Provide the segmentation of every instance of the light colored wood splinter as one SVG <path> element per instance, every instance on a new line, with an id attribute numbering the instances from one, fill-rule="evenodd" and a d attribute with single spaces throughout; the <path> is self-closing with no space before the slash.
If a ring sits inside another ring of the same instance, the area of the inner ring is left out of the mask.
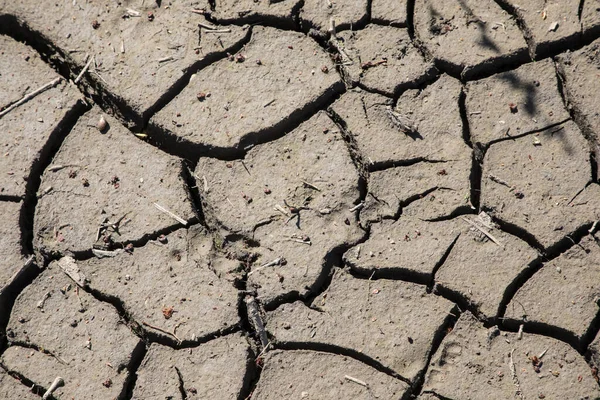
<path id="1" fill-rule="evenodd" d="M 187 221 L 173 213 L 157 203 L 153 203 L 156 208 L 160 211 L 168 215 L 176 220 L 180 223 L 185 226 L 187 226 Z"/>
<path id="2" fill-rule="evenodd" d="M 58 77 L 35 90 L 27 94 L 22 98 L 5 109 L 0 112 L 0 118 L 7 114 L 14 109 L 30 100 L 38 95 L 43 92 L 55 86 L 62 81 L 62 77 Z"/>

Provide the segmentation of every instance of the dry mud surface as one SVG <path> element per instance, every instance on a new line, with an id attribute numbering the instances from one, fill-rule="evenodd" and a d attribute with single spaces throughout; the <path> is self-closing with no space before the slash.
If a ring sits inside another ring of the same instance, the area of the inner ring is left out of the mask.
<path id="1" fill-rule="evenodd" d="M 0 399 L 345 399 L 444 400 L 485 399 L 600 399 L 600 180 L 600 2 L 596 0 L 355 0 L 306 0 L 60 1 L 49 3 L 0 0 L 0 309 Z"/>

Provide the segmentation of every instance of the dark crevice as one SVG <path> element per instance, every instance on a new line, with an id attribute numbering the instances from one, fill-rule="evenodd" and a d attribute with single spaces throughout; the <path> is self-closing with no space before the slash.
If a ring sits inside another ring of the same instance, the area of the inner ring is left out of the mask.
<path id="1" fill-rule="evenodd" d="M 366 231 L 363 236 L 355 242 L 341 244 L 333 248 L 325 257 L 322 263 L 321 272 L 312 285 L 308 287 L 306 293 L 302 295 L 297 291 L 292 291 L 277 297 L 267 303 L 263 304 L 265 311 L 273 311 L 285 303 L 292 303 L 299 300 L 303 301 L 308 305 L 318 296 L 326 291 L 331 283 L 334 271 L 334 267 L 343 267 L 343 256 L 347 250 L 364 241 L 369 237 Z"/>
<path id="2" fill-rule="evenodd" d="M 239 400 L 246 400 L 250 399 L 260 379 L 262 371 L 262 360 L 255 356 L 254 352 L 250 351 L 247 359 L 246 366 L 246 372 L 244 376 L 243 381 L 242 388 L 237 398 Z"/>
<path id="3" fill-rule="evenodd" d="M 394 168 L 399 167 L 405 167 L 414 165 L 418 163 L 442 163 L 449 162 L 446 160 L 429 159 L 425 157 L 417 157 L 412 159 L 398 160 L 379 161 L 368 164 L 368 168 L 369 172 L 376 172 Z"/>
<path id="4" fill-rule="evenodd" d="M 536 239 L 534 235 L 528 232 L 528 231 L 517 225 L 503 220 L 494 215 L 494 209 L 484 206 L 480 209 L 492 216 L 493 222 L 499 226 L 500 230 L 515 236 L 524 241 L 531 247 L 537 250 L 538 252 L 543 254 L 545 250 L 541 243 Z"/>
<path id="5" fill-rule="evenodd" d="M 115 309 L 125 325 L 128 326 L 133 333 L 147 343 L 156 343 L 170 347 L 176 350 L 187 348 L 194 348 L 212 340 L 240 331 L 239 323 L 232 325 L 204 335 L 193 340 L 187 340 L 177 341 L 174 336 L 165 334 L 145 325 L 144 322 L 137 322 L 127 310 L 123 301 L 117 297 L 109 294 L 106 294 L 96 289 L 86 286 L 83 289 L 97 300 L 112 305 Z"/>
<path id="6" fill-rule="evenodd" d="M 388 27 L 401 28 L 407 28 L 408 26 L 406 22 L 402 22 L 394 20 L 389 20 L 377 18 L 372 17 L 371 20 L 370 25 L 376 25 Z"/>
<path id="7" fill-rule="evenodd" d="M 503 295 L 503 297 L 498 309 L 498 319 L 503 320 L 507 308 L 521 287 L 548 263 L 554 260 L 573 247 L 578 245 L 585 236 L 589 234 L 589 230 L 593 224 L 588 223 L 576 230 L 542 252 L 539 249 L 541 256 L 537 259 L 531 262 L 507 287 Z M 557 331 L 557 338 L 566 342 L 571 344 L 579 341 L 571 332 L 567 335 L 563 332 Z M 597 317 L 588 331 L 589 335 L 596 327 L 600 322 Z M 531 328 L 532 323 L 528 323 L 531 329 L 542 329 L 544 324 L 538 324 Z M 578 344 L 573 346 L 581 352 L 583 352 L 583 348 Z M 509 326 L 514 329 L 515 322 L 514 321 Z M 501 223 L 499 223 L 501 229 L 506 231 L 503 227 Z M 538 330 L 533 333 L 542 332 Z M 507 231 L 509 233 L 518 236 L 511 232 Z M 585 336 L 586 341 L 589 338 Z M 500 222 L 495 219 L 495 222 Z M 560 337 L 564 337 L 564 340 Z"/>
<path id="8" fill-rule="evenodd" d="M 110 251 L 121 250 L 125 249 L 130 243 L 133 247 L 133 252 L 137 248 L 141 248 L 147 245 L 149 242 L 158 240 L 162 235 L 167 236 L 175 232 L 180 229 L 188 229 L 193 226 L 199 224 L 196 216 L 187 221 L 186 227 L 179 223 L 174 224 L 158 230 L 145 234 L 137 239 L 122 242 L 116 241 L 111 245 Z M 70 251 L 70 253 L 76 261 L 85 261 L 90 259 L 96 257 L 91 249 L 88 249 L 80 251 Z M 43 253 L 44 257 L 49 260 L 57 260 L 65 255 L 64 254 L 56 253 Z"/>
<path id="9" fill-rule="evenodd" d="M 311 118 L 319 111 L 328 107 L 337 99 L 344 90 L 344 84 L 340 81 L 330 87 L 320 96 L 312 102 L 308 103 L 297 109 L 274 125 L 245 135 L 235 147 L 217 147 L 191 142 L 178 136 L 172 132 L 150 123 L 148 127 L 149 141 L 153 145 L 168 153 L 185 159 L 196 165 L 200 157 L 205 156 L 229 161 L 243 158 L 250 149 L 257 145 L 273 141 L 286 135 Z"/>
<path id="10" fill-rule="evenodd" d="M 38 200 L 37 193 L 40 187 L 43 173 L 50 164 L 67 136 L 80 118 L 90 107 L 78 100 L 70 110 L 66 112 L 62 120 L 57 124 L 40 151 L 39 156 L 32 164 L 30 172 L 27 181 L 25 194 L 19 217 L 19 223 L 21 230 L 21 250 L 23 254 L 33 254 L 34 250 L 33 245 L 33 235 L 34 215 Z"/>
<path id="11" fill-rule="evenodd" d="M 23 200 L 22 197 L 18 196 L 8 195 L 0 195 L 0 202 L 9 202 L 18 203 L 22 201 Z"/>
<path id="12" fill-rule="evenodd" d="M 192 76 L 208 66 L 227 57 L 230 54 L 238 53 L 251 39 L 253 33 L 251 27 L 247 29 L 246 35 L 241 40 L 229 47 L 219 52 L 210 53 L 200 60 L 197 61 L 185 69 L 182 76 L 164 93 L 160 97 L 154 104 L 145 111 L 142 117 L 143 125 L 140 127 L 145 131 L 151 118 L 168 104 L 184 90 L 188 85 Z M 179 155 L 168 150 L 164 149 L 159 145 L 154 145 L 169 154 Z M 196 158 L 189 158 L 190 161 L 194 161 Z M 153 142 L 152 138 L 148 141 Z M 186 156 L 181 158 L 187 159 Z"/>
<path id="13" fill-rule="evenodd" d="M 435 278 L 438 271 L 445 263 L 453 248 L 457 242 L 460 236 L 460 232 L 454 239 L 448 247 L 440 259 L 436 264 L 433 269 L 431 275 L 431 279 L 428 285 L 428 291 L 433 291 L 435 283 Z"/>
<path id="14" fill-rule="evenodd" d="M 433 391 L 426 391 L 421 393 L 425 394 L 429 394 L 440 400 L 456 400 L 458 399 L 454 399 L 443 396 Z"/>
<path id="15" fill-rule="evenodd" d="M 492 145 L 498 143 L 510 140 L 516 140 L 524 137 L 533 135 L 539 133 L 546 133 L 544 132 L 560 126 L 571 120 L 571 118 L 567 118 L 567 119 L 553 123 L 544 127 L 528 131 L 514 135 L 507 136 L 502 138 L 492 140 L 484 146 L 486 150 Z M 556 132 L 550 132 L 552 134 Z M 563 129 L 559 128 L 558 130 Z"/>
<path id="16" fill-rule="evenodd" d="M 402 216 L 403 209 L 407 207 L 414 202 L 420 200 L 436 190 L 445 189 L 436 186 L 425 190 L 422 192 L 411 196 L 401 201 L 400 201 L 398 209 L 392 217 L 396 221 Z"/>
<path id="17" fill-rule="evenodd" d="M 94 103 L 106 112 L 114 116 L 130 129 L 135 132 L 143 132 L 150 118 L 183 90 L 194 73 L 219 60 L 226 57 L 228 53 L 237 52 L 250 40 L 250 28 L 247 33 L 238 43 L 222 51 L 209 54 L 204 58 L 193 63 L 182 71 L 182 76 L 151 106 L 141 114 L 122 98 L 108 90 L 103 82 L 90 74 L 86 74 L 77 85 L 81 92 Z M 60 48 L 56 46 L 46 37 L 41 33 L 33 30 L 24 22 L 11 15 L 1 15 L 0 20 L 0 32 L 24 42 L 34 48 L 40 55 L 42 59 L 52 67 L 63 77 L 67 80 L 74 80 L 82 68 L 67 54 Z"/>
<path id="18" fill-rule="evenodd" d="M 8 345 L 6 331 L 14 304 L 19 294 L 38 277 L 42 270 L 43 269 L 32 263 L 29 267 L 23 268 L 12 280 L 9 284 L 0 291 L 0 355 L 5 351 Z"/>
<path id="19" fill-rule="evenodd" d="M 407 11 L 406 18 L 407 28 L 410 39 L 414 41 L 415 39 L 415 27 L 414 23 L 415 1 L 417 0 L 407 0 Z"/>
<path id="20" fill-rule="evenodd" d="M 29 388 L 32 394 L 42 397 L 45 392 L 48 389 L 44 387 L 27 378 L 27 377 L 15 371 L 13 371 L 4 366 L 0 364 L 0 368 L 1 368 L 10 376 L 28 388 Z M 47 398 L 49 400 L 56 400 L 56 398 L 52 395 Z"/>
<path id="21" fill-rule="evenodd" d="M 393 104 L 396 104 L 399 97 L 408 90 L 420 89 L 427 86 L 436 81 L 439 77 L 439 73 L 436 68 L 428 68 L 425 73 L 416 78 L 415 80 L 404 82 L 395 86 L 392 94 L 388 91 L 366 86 L 358 80 L 357 86 L 365 92 L 377 94 L 386 97 L 394 99 Z"/>
<path id="22" fill-rule="evenodd" d="M 590 325 L 580 340 L 582 350 L 587 352 L 591 343 L 592 343 L 600 332 L 600 309 L 594 318 L 591 322 Z M 596 366 L 600 368 L 600 365 Z"/>
<path id="23" fill-rule="evenodd" d="M 432 73 L 428 75 L 425 79 L 412 87 L 408 87 L 404 89 L 396 91 L 391 105 L 392 110 L 396 109 L 400 100 L 401 96 L 408 90 L 414 90 L 423 91 L 428 87 L 436 83 L 442 76 L 442 72 L 441 72 L 434 67 L 431 70 Z M 431 58 L 426 55 L 422 54 L 423 58 L 430 62 Z M 413 45 L 418 51 L 422 53 L 422 52 L 415 42 Z"/>
<path id="24" fill-rule="evenodd" d="M 380 279 L 397 281 L 401 281 L 418 284 L 427 287 L 432 279 L 432 275 L 430 273 L 420 272 L 410 269 L 397 267 L 391 268 L 364 268 L 349 261 L 347 263 L 349 269 L 349 273 L 356 279 L 376 281 Z"/>
<path id="25" fill-rule="evenodd" d="M 588 142 L 590 150 L 590 161 L 591 165 L 592 181 L 597 182 L 598 180 L 598 158 L 600 154 L 600 144 L 593 128 L 586 117 L 584 112 L 577 107 L 576 102 L 571 100 L 573 95 L 569 91 L 565 72 L 561 62 L 555 60 L 555 65 L 559 91 L 566 109 L 568 110 L 572 119 Z"/>
<path id="26" fill-rule="evenodd" d="M 585 1 L 586 0 L 579 0 L 578 11 L 578 19 L 581 23 Z"/>
<path id="27" fill-rule="evenodd" d="M 469 175 L 470 185 L 470 198 L 472 206 L 479 212 L 481 211 L 481 191 L 483 183 L 483 165 L 486 149 L 481 146 L 477 143 L 473 149 L 472 154 L 471 170 Z"/>
<path id="28" fill-rule="evenodd" d="M 506 288 L 503 295 L 502 299 L 498 308 L 497 315 L 500 319 L 504 317 L 507 308 L 519 289 L 530 279 L 544 266 L 543 261 L 547 259 L 544 257 L 540 257 L 528 264 L 528 266 L 520 272 Z"/>
<path id="29" fill-rule="evenodd" d="M 246 372 L 244 376 L 242 388 L 238 396 L 238 400 L 245 400 L 250 399 L 253 392 L 260 378 L 262 370 L 262 361 L 258 359 L 271 348 L 270 347 L 262 350 L 263 353 L 258 356 L 256 354 L 259 350 L 254 351 L 254 349 L 261 349 L 262 347 L 259 337 L 259 333 L 255 331 L 254 325 L 251 321 L 250 312 L 248 309 L 248 304 L 245 300 L 247 295 L 254 296 L 245 290 L 247 282 L 245 278 L 241 283 L 244 288 L 239 297 L 238 306 L 238 313 L 241 321 L 240 325 L 242 330 L 245 334 L 250 346 L 248 357 L 246 363 Z M 257 300 L 256 305 L 260 310 L 260 305 Z"/>
<path id="30" fill-rule="evenodd" d="M 172 367 L 175 369 L 175 370 L 178 377 L 179 389 L 181 397 L 182 400 L 186 400 L 187 398 L 187 394 L 185 390 L 184 382 L 183 377 L 179 369 L 175 366 Z"/>
<path id="31" fill-rule="evenodd" d="M 590 151 L 590 155 L 591 173 L 591 181 L 594 182 L 599 183 L 598 178 L 598 160 L 597 155 L 594 151 Z"/>
<path id="32" fill-rule="evenodd" d="M 26 23 L 11 15 L 0 15 L 0 33 L 11 37 L 28 45 L 38 52 L 43 61 L 50 65 L 56 72 L 68 81 L 74 80 L 81 68 L 72 58 L 43 34 L 32 29 Z M 104 89 L 103 84 L 88 74 L 77 85 L 83 94 L 101 107 L 104 111 L 121 119 L 124 124 L 130 126 L 141 126 L 142 122 L 140 116 L 121 98 Z"/>
<path id="33" fill-rule="evenodd" d="M 444 215 L 432 218 L 421 219 L 422 221 L 429 222 L 436 222 L 449 221 L 461 216 L 474 215 L 474 208 L 468 205 L 459 206 L 454 209 L 450 214 Z"/>
<path id="34" fill-rule="evenodd" d="M 505 331 L 514 332 L 518 332 L 520 325 L 523 325 L 523 332 L 539 335 L 552 338 L 568 344 L 579 353 L 583 355 L 585 350 L 582 348 L 580 339 L 572 332 L 566 329 L 559 327 L 539 322 L 533 321 L 534 322 L 512 319 L 508 319 L 502 318 L 498 320 L 500 321 L 499 328 Z"/>
<path id="35" fill-rule="evenodd" d="M 366 197 L 368 189 L 369 172 L 370 172 L 368 165 L 363 155 L 360 151 L 354 135 L 350 131 L 346 123 L 341 116 L 336 113 L 330 106 L 326 112 L 330 118 L 338 128 L 344 140 L 353 163 L 359 174 L 359 180 L 358 184 L 359 192 L 359 201 L 363 201 Z"/>
<path id="36" fill-rule="evenodd" d="M 370 12 L 372 0 L 367 0 L 367 6 L 365 10 L 365 15 L 361 17 L 358 21 L 338 24 L 335 25 L 335 29 L 336 33 L 349 30 L 354 31 L 358 31 L 364 29 L 369 24 L 371 17 Z M 308 20 L 302 18 L 301 13 L 299 15 L 299 24 L 301 31 L 311 36 L 315 36 L 325 38 L 330 38 L 329 26 L 320 27 Z"/>
<path id="37" fill-rule="evenodd" d="M 212 13 L 206 12 L 204 15 L 207 21 L 217 26 L 231 25 L 238 26 L 256 25 L 275 28 L 279 30 L 300 32 L 300 28 L 295 17 L 297 14 L 301 4 L 297 4 L 291 11 L 290 16 L 279 16 L 250 12 L 242 16 L 240 15 L 236 18 L 219 18 Z"/>
<path id="38" fill-rule="evenodd" d="M 509 54 L 499 55 L 496 57 L 492 57 L 475 65 L 463 65 L 455 64 L 446 60 L 435 58 L 435 66 L 441 71 L 463 82 L 486 78 L 498 73 L 509 71 L 517 68 L 522 65 L 532 61 L 527 48 L 523 48 L 515 51 Z"/>
<path id="39" fill-rule="evenodd" d="M 490 326 L 495 324 L 495 317 L 489 317 L 482 313 L 477 305 L 473 301 L 457 291 L 449 288 L 440 283 L 435 283 L 433 290 L 434 293 L 456 304 L 461 311 L 470 311 L 478 320 L 486 325 Z"/>
<path id="40" fill-rule="evenodd" d="M 462 85 L 458 100 L 458 106 L 462 124 L 462 134 L 465 144 L 471 148 L 473 148 L 473 143 L 472 143 L 470 127 L 467 114 L 466 101 L 467 95 L 465 85 Z"/>
<path id="41" fill-rule="evenodd" d="M 137 380 L 137 373 L 147 353 L 148 349 L 147 344 L 143 341 L 139 341 L 132 353 L 132 355 L 127 366 L 128 375 L 124 383 L 123 389 L 121 393 L 118 398 L 120 400 L 129 399 L 133 399 L 133 394 Z"/>
<path id="42" fill-rule="evenodd" d="M 352 349 L 330 344 L 307 342 L 282 342 L 278 341 L 273 344 L 276 349 L 287 350 L 306 350 L 315 351 L 345 356 L 356 360 L 376 370 L 394 378 L 402 381 L 410 385 L 410 380 L 398 374 L 390 368 L 385 366 L 378 361 L 357 350 Z"/>
<path id="43" fill-rule="evenodd" d="M 501 230 L 513 235 L 526 242 L 546 258 L 544 262 L 555 258 L 580 242 L 588 233 L 593 223 L 588 223 L 581 226 L 574 231 L 566 235 L 555 243 L 545 248 L 540 244 L 537 241 L 534 236 L 518 226 L 499 219 L 498 217 L 492 216 L 494 222 L 499 225 Z"/>
<path id="44" fill-rule="evenodd" d="M 426 374 L 429 368 L 432 359 L 446 337 L 453 329 L 461 314 L 460 309 L 456 306 L 454 306 L 434 335 L 431 347 L 427 356 L 427 361 L 424 368 L 417 376 L 411 388 L 409 398 L 413 399 L 418 397 L 422 392 L 423 386 L 425 382 Z"/>
<path id="45" fill-rule="evenodd" d="M 534 39 L 530 29 L 527 25 L 523 17 L 520 13 L 517 7 L 505 0 L 494 0 L 498 6 L 506 12 L 514 19 L 517 26 L 520 30 L 527 45 L 529 49 L 529 53 L 532 60 L 536 58 L 535 57 L 537 52 L 537 44 Z"/>
<path id="46" fill-rule="evenodd" d="M 190 199 L 197 217 L 198 222 L 205 228 L 209 230 L 203 210 L 203 209 L 199 186 L 198 185 L 199 183 L 196 179 L 194 172 L 195 166 L 184 166 L 181 175 L 183 179 L 186 183 L 186 190 L 188 191 Z"/>

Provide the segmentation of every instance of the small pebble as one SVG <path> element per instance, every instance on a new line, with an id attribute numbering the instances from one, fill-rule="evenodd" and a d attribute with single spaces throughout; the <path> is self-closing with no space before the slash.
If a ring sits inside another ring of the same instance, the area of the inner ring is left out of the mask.
<path id="1" fill-rule="evenodd" d="M 107 126 L 108 125 L 106 119 L 103 117 L 105 116 L 101 116 L 97 124 L 97 128 L 100 132 L 104 132 L 106 130 Z"/>

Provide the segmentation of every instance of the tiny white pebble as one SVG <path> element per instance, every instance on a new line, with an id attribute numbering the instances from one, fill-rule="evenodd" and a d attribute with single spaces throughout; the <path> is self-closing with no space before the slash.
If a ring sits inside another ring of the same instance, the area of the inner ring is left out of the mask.
<path id="1" fill-rule="evenodd" d="M 142 178 L 140 178 L 140 183 L 143 183 L 144 181 L 144 179 Z"/>

